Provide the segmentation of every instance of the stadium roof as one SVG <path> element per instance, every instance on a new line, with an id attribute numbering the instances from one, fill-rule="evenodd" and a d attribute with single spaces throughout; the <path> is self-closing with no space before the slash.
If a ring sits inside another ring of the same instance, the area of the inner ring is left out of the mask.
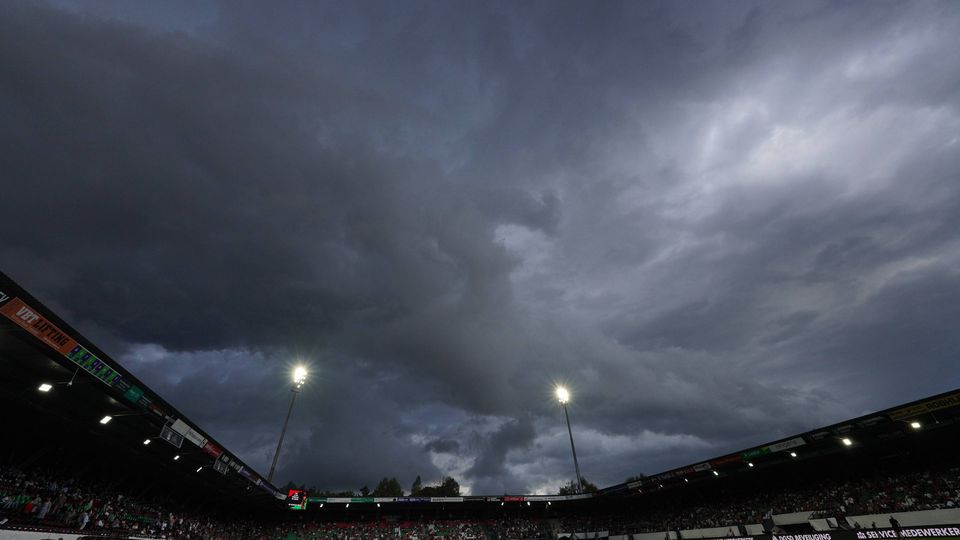
<path id="1" fill-rule="evenodd" d="M 894 446 L 921 433 L 928 436 L 956 437 L 960 431 L 960 389 L 958 389 L 855 418 L 728 454 L 616 485 L 600 490 L 601 494 L 628 494 L 644 491 L 666 489 L 696 480 L 746 473 L 752 470 L 779 465 L 799 459 L 820 458 L 862 447 L 881 445 Z"/>
<path id="2" fill-rule="evenodd" d="M 273 485 L 178 410 L 4 274 L 0 273 L 0 390 L 4 413 L 4 431 L 11 444 L 34 449 L 39 459 L 50 458 L 44 454 L 60 449 L 60 460 L 75 453 L 95 453 L 97 459 L 119 464 L 124 462 L 202 491 L 208 497 L 214 493 L 218 498 L 271 499 L 283 498 Z"/>

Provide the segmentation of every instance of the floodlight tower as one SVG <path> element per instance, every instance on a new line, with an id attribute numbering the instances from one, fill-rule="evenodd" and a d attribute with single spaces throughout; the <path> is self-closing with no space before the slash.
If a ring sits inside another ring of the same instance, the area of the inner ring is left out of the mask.
<path id="1" fill-rule="evenodd" d="M 578 493 L 583 493 L 583 489 L 582 480 L 574 443 L 567 405 L 570 399 L 570 394 L 567 388 L 563 386 L 557 386 L 555 389 L 556 398 L 563 408 L 565 415 L 574 463 L 578 489 Z"/>
<path id="2" fill-rule="evenodd" d="M 292 396 L 288 412 L 285 419 L 276 450 L 268 476 L 268 482 L 272 482 L 276 466 L 279 456 L 294 404 L 296 396 L 300 391 L 306 380 L 307 374 L 307 369 L 301 365 L 296 367 L 293 372 L 293 385 L 291 389 Z"/>

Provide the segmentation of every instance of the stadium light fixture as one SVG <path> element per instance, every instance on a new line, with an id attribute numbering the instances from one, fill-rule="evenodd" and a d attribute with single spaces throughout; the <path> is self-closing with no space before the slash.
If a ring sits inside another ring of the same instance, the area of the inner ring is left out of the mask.
<path id="1" fill-rule="evenodd" d="M 201 472 L 201 471 L 203 467 L 201 466 L 196 469 L 197 474 L 198 473 Z"/>
<path id="2" fill-rule="evenodd" d="M 178 454 L 173 457 L 174 462 L 175 461 L 178 461 L 180 459 L 180 455 Z"/>
<path id="3" fill-rule="evenodd" d="M 112 416 L 108 415 L 105 415 L 104 417 L 100 419 L 99 423 L 104 425 L 108 423 L 112 420 Z"/>
<path id="4" fill-rule="evenodd" d="M 853 445 L 853 441 L 849 438 L 844 437 L 842 440 L 842 444 L 849 447 Z"/>
<path id="5" fill-rule="evenodd" d="M 349 508 L 350 507 L 350 503 L 346 503 L 345 508 Z"/>
<path id="6" fill-rule="evenodd" d="M 909 426 L 915 430 L 919 430 L 922 426 L 922 424 L 918 421 L 912 421 Z"/>
<path id="7" fill-rule="evenodd" d="M 307 378 L 308 372 L 307 368 L 303 365 L 299 365 L 294 368 L 292 376 L 293 381 L 291 402 L 281 432 L 277 447 L 268 476 L 268 482 L 272 482 L 276 466 L 282 446 L 283 442 L 297 394 L 300 392 Z"/>
<path id="8" fill-rule="evenodd" d="M 551 506 L 551 502 L 549 501 L 547 501 L 547 506 Z"/>
<path id="9" fill-rule="evenodd" d="M 38 390 L 39 391 L 44 393 L 48 392 L 52 389 L 52 385 L 48 383 L 43 383 L 39 385 Z"/>
<path id="10" fill-rule="evenodd" d="M 379 507 L 380 509 L 381 505 L 380 503 L 376 503 L 378 509 Z"/>
<path id="11" fill-rule="evenodd" d="M 305 383 L 308 373 L 306 367 L 300 365 L 296 366 L 293 372 L 293 381 L 296 386 L 301 387 Z"/>
<path id="12" fill-rule="evenodd" d="M 748 466 L 751 468 L 755 467 L 754 466 L 754 463 L 750 462 L 748 462 Z"/>
<path id="13" fill-rule="evenodd" d="M 570 392 L 565 386 L 559 385 L 555 389 L 555 396 L 563 408 L 568 429 L 568 433 L 570 440 L 573 459 L 575 467 L 576 481 L 578 488 L 578 493 L 584 493 L 583 486 L 582 477 L 578 463 L 567 405 L 570 399 Z"/>
<path id="14" fill-rule="evenodd" d="M 796 458 L 798 456 L 796 452 L 790 452 L 790 454 L 789 454 L 792 458 Z"/>
<path id="15" fill-rule="evenodd" d="M 688 478 L 684 478 L 684 481 L 685 483 L 689 483 L 689 479 Z"/>
<path id="16" fill-rule="evenodd" d="M 320 503 L 319 507 L 322 508 L 323 508 L 324 504 L 325 503 Z"/>
<path id="17" fill-rule="evenodd" d="M 714 470 L 713 472 L 712 470 L 713 475 L 715 476 L 719 476 L 719 472 Z"/>
<path id="18" fill-rule="evenodd" d="M 531 507 L 531 503 L 530 501 L 526 501 L 527 503 L 528 508 L 530 505 Z"/>
<path id="19" fill-rule="evenodd" d="M 146 446 L 150 444 L 152 442 L 151 439 L 148 438 L 143 441 L 143 445 Z"/>

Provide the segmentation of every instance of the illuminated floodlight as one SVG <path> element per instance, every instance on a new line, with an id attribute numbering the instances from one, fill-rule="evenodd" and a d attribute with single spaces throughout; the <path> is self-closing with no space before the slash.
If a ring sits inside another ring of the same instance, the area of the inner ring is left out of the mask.
<path id="1" fill-rule="evenodd" d="M 719 476 L 719 472 L 717 471 L 712 471 L 714 476 Z"/>
<path id="2" fill-rule="evenodd" d="M 571 450 L 575 468 L 577 488 L 577 493 L 584 493 L 582 476 L 580 472 L 579 464 L 577 458 L 567 404 L 570 400 L 570 392 L 564 385 L 557 385 L 554 392 L 557 399 L 563 409 L 568 429 L 568 434 L 570 438 Z"/>
<path id="3" fill-rule="evenodd" d="M 325 503 L 320 503 L 319 507 L 322 508 L 323 508 L 324 504 Z"/>
<path id="4" fill-rule="evenodd" d="M 754 463 L 750 462 L 748 462 L 748 466 L 752 468 L 754 467 Z"/>
<path id="5" fill-rule="evenodd" d="M 795 452 L 790 452 L 790 456 L 793 458 L 795 458 L 797 457 L 797 453 Z"/>
<path id="6" fill-rule="evenodd" d="M 179 455 L 175 455 L 173 458 L 174 461 L 178 461 L 180 459 L 180 455 L 178 454 Z"/>
<path id="7" fill-rule="evenodd" d="M 531 506 L 531 502 L 529 501 L 527 501 L 527 505 L 528 507 Z"/>
<path id="8" fill-rule="evenodd" d="M 151 443 L 151 439 L 148 438 L 143 441 L 143 445 L 149 445 Z"/>
<path id="9" fill-rule="evenodd" d="M 345 508 L 349 508 L 350 504 L 351 503 L 347 503 L 345 506 Z"/>
<path id="10" fill-rule="evenodd" d="M 852 446 L 853 442 L 851 439 L 845 437 L 842 440 L 843 445 L 848 446 Z"/>
<path id="11" fill-rule="evenodd" d="M 52 385 L 51 385 L 47 383 L 42 383 L 38 388 L 39 391 L 44 393 L 48 392 L 52 389 Z"/>
<path id="12" fill-rule="evenodd" d="M 99 422 L 100 424 L 104 424 L 104 425 L 108 423 L 112 420 L 112 417 L 108 415 L 105 415 Z"/>
<path id="13" fill-rule="evenodd" d="M 918 421 L 914 421 L 910 423 L 910 427 L 916 430 L 920 429 L 922 426 L 920 422 Z"/>
<path id="14" fill-rule="evenodd" d="M 501 502 L 501 507 L 505 506 L 504 505 L 504 502 Z"/>
<path id="15" fill-rule="evenodd" d="M 551 506 L 551 502 L 549 501 L 547 501 L 547 506 Z"/>
<path id="16" fill-rule="evenodd" d="M 198 473 L 201 472 L 201 471 L 203 467 L 201 466 L 200 468 L 199 466 L 197 470 L 196 468 L 196 472 Z"/>
<path id="17" fill-rule="evenodd" d="M 380 508 L 381 506 L 381 504 L 379 503 L 377 503 L 377 508 Z"/>
<path id="18" fill-rule="evenodd" d="M 689 483 L 689 479 L 688 478 L 684 478 L 684 481 L 685 483 Z"/>
<path id="19" fill-rule="evenodd" d="M 291 414 L 296 397 L 305 383 L 308 373 L 307 368 L 302 364 L 294 367 L 292 374 L 293 384 L 290 406 L 282 428 L 276 451 L 268 474 L 267 481 L 272 483 L 274 474 Z"/>
<path id="20" fill-rule="evenodd" d="M 308 373 L 306 367 L 301 365 L 294 368 L 293 373 L 293 381 L 295 385 L 299 387 L 304 384 Z"/>

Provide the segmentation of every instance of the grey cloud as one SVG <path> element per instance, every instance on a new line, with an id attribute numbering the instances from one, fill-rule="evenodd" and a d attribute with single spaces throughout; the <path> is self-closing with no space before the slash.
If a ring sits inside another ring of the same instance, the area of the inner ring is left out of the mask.
<path id="1" fill-rule="evenodd" d="M 374 372 L 354 359 L 330 355 L 310 367 L 311 374 L 307 384 L 298 396 L 277 473 L 281 484 L 288 480 L 335 489 L 357 489 L 384 476 L 396 476 L 408 484 L 419 473 L 431 478 L 440 474 L 424 452 L 410 437 L 419 431 L 403 413 L 397 398 L 416 390 L 381 370 Z M 198 353 L 172 353 L 155 346 L 134 346 L 121 360 L 140 377 L 151 382 L 158 391 L 226 446 L 265 473 L 270 466 L 283 418 L 290 400 L 290 388 L 286 370 L 277 367 L 293 365 L 293 360 L 240 350 L 227 350 Z"/>
<path id="2" fill-rule="evenodd" d="M 473 465 L 467 472 L 467 477 L 475 481 L 475 489 L 480 493 L 495 493 L 523 491 L 526 486 L 515 479 L 511 479 L 506 467 L 506 458 L 509 451 L 514 449 L 523 450 L 533 442 L 535 435 L 532 421 L 527 416 L 516 419 L 512 419 L 503 424 L 494 432 L 481 440 L 477 459 Z"/>
<path id="3" fill-rule="evenodd" d="M 549 387 L 560 379 L 574 388 L 573 421 L 581 434 L 586 476 L 602 484 L 728 451 L 943 389 L 958 347 L 947 321 L 954 320 L 960 220 L 957 41 L 960 13 L 954 3 L 819 2 L 773 6 L 748 2 L 656 3 L 611 2 L 209 3 L 172 7 L 8 2 L 0 19 L 0 165 L 9 227 L 0 228 L 0 259 L 11 274 L 251 462 L 266 466 L 287 397 L 285 368 L 294 357 L 311 358 L 321 376 L 299 404 L 280 476 L 331 488 L 356 488 L 385 476 L 435 478 L 454 469 L 476 494 L 554 485 L 571 476 Z"/>
<path id="4" fill-rule="evenodd" d="M 456 454 L 460 449 L 460 444 L 457 440 L 447 439 L 437 439 L 428 443 L 425 447 L 427 450 L 438 453 Z"/>

